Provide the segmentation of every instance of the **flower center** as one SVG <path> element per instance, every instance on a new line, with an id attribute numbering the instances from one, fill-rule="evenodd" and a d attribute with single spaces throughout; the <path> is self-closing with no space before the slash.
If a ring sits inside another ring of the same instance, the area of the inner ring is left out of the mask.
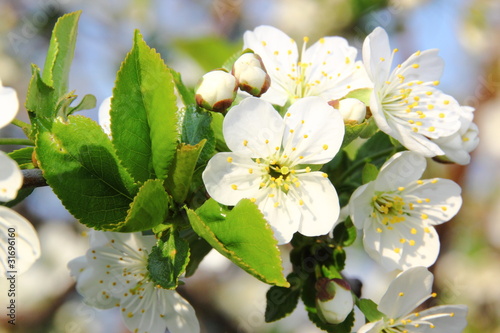
<path id="1" fill-rule="evenodd" d="M 377 219 L 381 223 L 385 225 L 397 223 L 405 221 L 407 213 L 405 211 L 406 202 L 404 200 L 397 192 L 376 192 L 375 196 L 372 199 L 372 204 L 373 208 L 372 217 Z"/>
<path id="2" fill-rule="evenodd" d="M 272 188 L 276 188 L 284 192 L 284 193 L 288 193 L 292 186 L 299 187 L 300 185 L 299 179 L 295 175 L 296 171 L 294 167 L 292 167 L 289 161 L 281 157 L 281 161 L 277 161 L 271 158 L 271 160 L 260 163 L 260 159 L 256 162 L 262 165 L 264 172 L 262 178 L 262 182 L 260 185 L 261 188 L 269 187 Z"/>

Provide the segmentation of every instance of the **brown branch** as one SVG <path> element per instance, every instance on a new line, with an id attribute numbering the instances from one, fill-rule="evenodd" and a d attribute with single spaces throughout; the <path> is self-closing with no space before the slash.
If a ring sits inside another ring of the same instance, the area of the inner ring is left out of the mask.
<path id="1" fill-rule="evenodd" d="M 47 182 L 46 181 L 43 176 L 42 171 L 39 169 L 24 169 L 26 170 L 21 170 L 23 175 L 23 183 L 22 187 L 23 189 L 28 188 L 33 188 L 37 187 L 48 186 Z"/>

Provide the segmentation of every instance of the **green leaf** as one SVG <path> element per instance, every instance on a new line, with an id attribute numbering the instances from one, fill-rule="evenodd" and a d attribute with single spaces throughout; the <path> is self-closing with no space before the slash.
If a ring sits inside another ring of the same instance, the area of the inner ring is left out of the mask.
<path id="1" fill-rule="evenodd" d="M 366 163 L 362 170 L 362 183 L 365 184 L 369 182 L 373 181 L 377 178 L 379 171 L 377 167 L 374 164 L 370 163 Z"/>
<path id="2" fill-rule="evenodd" d="M 373 90 L 372 88 L 360 88 L 362 89 L 357 89 L 349 92 L 344 98 L 353 98 L 357 99 L 362 102 L 369 107 L 370 103 L 370 97 Z"/>
<path id="3" fill-rule="evenodd" d="M 359 132 L 359 137 L 364 139 L 369 138 L 374 135 L 379 130 L 377 125 L 373 117 L 370 118 L 366 120 L 367 124 L 367 125 L 363 130 Z"/>
<path id="4" fill-rule="evenodd" d="M 34 167 L 32 158 L 34 150 L 34 147 L 25 147 L 27 148 L 22 148 L 8 153 L 9 157 L 10 157 L 16 161 L 21 169 L 32 169 L 36 167 Z"/>
<path id="5" fill-rule="evenodd" d="M 214 199 L 208 199 L 196 212 L 187 208 L 188 217 L 195 232 L 202 237 L 213 247 L 240 267 L 258 279 L 266 283 L 286 287 L 290 286 L 282 272 L 282 263 L 279 250 L 277 246 L 277 242 L 269 225 L 256 205 L 247 199 L 243 199 L 230 211 L 221 207 Z"/>
<path id="6" fill-rule="evenodd" d="M 265 322 L 271 322 L 276 321 L 289 315 L 296 308 L 301 292 L 301 282 L 299 277 L 294 272 L 288 275 L 287 279 L 290 284 L 289 288 L 274 286 L 271 287 L 266 294 L 266 299 Z"/>
<path id="7" fill-rule="evenodd" d="M 376 166 L 380 166 L 386 159 L 390 154 L 391 156 L 395 151 L 389 151 L 384 154 L 380 154 L 382 151 L 394 149 L 389 136 L 383 132 L 378 132 L 363 144 L 359 149 L 356 155 L 356 160 L 366 159 L 366 162 L 370 162 L 376 165 Z M 379 165 L 376 161 L 383 161 Z"/>
<path id="8" fill-rule="evenodd" d="M 211 112 L 212 116 L 211 128 L 212 128 L 214 135 L 216 143 L 216 150 L 220 152 L 226 152 L 231 150 L 228 148 L 223 135 L 223 126 L 224 116 L 221 114 L 217 112 Z"/>
<path id="9" fill-rule="evenodd" d="M 206 255 L 213 249 L 211 245 L 202 238 L 196 238 L 189 242 L 190 251 L 190 255 L 189 262 L 186 268 L 185 276 L 188 277 L 193 275 L 201 262 Z"/>
<path id="10" fill-rule="evenodd" d="M 196 104 L 194 91 L 193 90 L 186 87 L 183 82 L 180 73 L 177 72 L 171 69 L 170 70 L 170 71 L 174 80 L 175 85 L 186 107 L 192 106 Z"/>
<path id="11" fill-rule="evenodd" d="M 333 239 L 335 243 L 343 247 L 349 246 L 353 244 L 356 238 L 357 234 L 357 229 L 353 224 L 349 216 L 348 216 L 344 222 L 338 224 L 335 228 L 333 232 Z"/>
<path id="12" fill-rule="evenodd" d="M 195 39 L 180 39 L 174 42 L 175 46 L 198 62 L 198 64 L 202 67 L 204 71 L 209 71 L 221 67 L 224 62 L 232 55 L 242 48 L 240 43 L 234 44 L 228 43 L 227 39 L 214 36 L 212 37 L 206 37 Z M 199 51 L 203 49 L 203 53 Z"/>
<path id="13" fill-rule="evenodd" d="M 379 311 L 376 303 L 369 299 L 358 299 L 356 303 L 356 304 L 361 311 L 362 311 L 366 318 L 369 322 L 374 322 L 379 320 L 384 317 L 384 314 Z"/>
<path id="14" fill-rule="evenodd" d="M 52 132 L 44 130 L 39 133 L 37 139 L 36 155 L 45 178 L 64 205 L 80 222 L 95 229 L 115 229 L 124 222 L 131 203 L 138 189 L 131 177 L 121 165 L 109 140 L 98 124 L 88 118 L 80 116 L 70 116 L 67 123 L 56 119 L 52 127 Z"/>
<path id="15" fill-rule="evenodd" d="M 92 109 L 96 107 L 96 99 L 95 95 L 87 94 L 82 99 L 76 106 L 70 108 L 69 112 L 67 116 L 75 112 L 84 110 L 88 110 Z"/>
<path id="16" fill-rule="evenodd" d="M 178 284 L 178 277 L 185 271 L 189 258 L 189 246 L 186 240 L 180 237 L 177 231 L 173 231 L 166 236 L 166 240 L 160 239 L 153 248 L 148 258 L 148 269 L 151 279 L 157 284 L 166 289 L 175 289 Z"/>
<path id="17" fill-rule="evenodd" d="M 346 123 L 345 126 L 345 133 L 341 147 L 345 147 L 357 138 L 359 137 L 360 133 L 364 131 L 368 125 L 368 121 L 364 121 L 363 123 L 357 124 L 352 124 Z"/>
<path id="18" fill-rule="evenodd" d="M 178 203 L 184 202 L 188 194 L 196 164 L 205 143 L 207 139 L 203 139 L 199 144 L 192 146 L 193 145 L 180 144 L 176 152 L 175 158 L 170 170 L 169 176 L 165 181 L 165 188 L 167 188 L 175 201 Z"/>
<path id="19" fill-rule="evenodd" d="M 136 181 L 145 181 L 152 178 L 163 179 L 167 177 L 169 167 L 175 155 L 179 136 L 177 125 L 178 116 L 173 78 L 169 70 L 158 53 L 144 42 L 140 33 L 136 31 L 133 48 L 127 55 L 119 70 L 114 88 L 110 114 L 111 120 L 112 140 L 120 160 Z"/>
<path id="20" fill-rule="evenodd" d="M 32 125 L 33 123 L 30 139 L 34 140 L 39 127 L 42 126 L 50 129 L 53 120 L 57 113 L 57 104 L 58 98 L 53 88 L 44 83 L 40 75 L 40 70 L 36 65 L 32 65 L 32 76 L 28 88 L 25 106 L 28 111 Z"/>
<path id="21" fill-rule="evenodd" d="M 164 222 L 167 217 L 169 202 L 169 195 L 164 191 L 163 181 L 159 180 L 147 180 L 139 190 L 132 203 L 124 224 L 116 231 L 125 232 L 133 232 L 147 230 L 151 229 Z"/>
<path id="22" fill-rule="evenodd" d="M 206 142 L 201 153 L 199 160 L 198 165 L 206 163 L 213 155 L 215 151 L 215 138 L 213 130 L 211 127 L 212 118 L 209 112 L 199 110 L 193 105 L 186 108 L 182 129 L 182 142 L 192 145 L 199 144 L 202 140 L 206 140 Z"/>
<path id="23" fill-rule="evenodd" d="M 53 30 L 47 55 L 42 76 L 43 81 L 49 86 L 54 88 L 56 96 L 60 97 L 67 91 L 70 67 L 73 59 L 76 42 L 78 23 L 81 11 L 64 15 L 58 19 Z"/>

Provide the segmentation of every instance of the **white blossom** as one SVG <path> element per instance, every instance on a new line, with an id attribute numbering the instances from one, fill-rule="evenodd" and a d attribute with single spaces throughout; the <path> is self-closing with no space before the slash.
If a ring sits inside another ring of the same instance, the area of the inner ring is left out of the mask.
<path id="1" fill-rule="evenodd" d="M 238 87 L 238 81 L 233 75 L 223 70 L 214 70 L 204 74 L 196 88 L 195 98 L 198 105 L 206 109 L 216 111 L 224 111 L 231 105 L 235 98 Z"/>
<path id="2" fill-rule="evenodd" d="M 460 116 L 461 127 L 457 132 L 447 137 L 444 137 L 433 140 L 443 151 L 445 153 L 443 157 L 447 160 L 463 165 L 470 164 L 470 153 L 478 146 L 479 142 L 478 132 L 479 132 L 477 125 L 473 121 L 473 116 L 474 108 L 465 106 L 462 106 Z"/>
<path id="3" fill-rule="evenodd" d="M 173 333 L 194 333 L 199 332 L 199 325 L 193 308 L 176 291 L 163 289 L 155 284 L 150 278 L 147 267 L 148 263 L 148 255 L 155 244 L 155 236 L 144 236 L 139 233 L 119 233 L 91 231 L 91 238 L 90 247 L 85 256 L 74 259 L 67 265 L 77 282 L 76 288 L 88 305 L 101 309 L 119 307 L 125 324 L 134 333 L 164 333 L 167 328 Z"/>
<path id="4" fill-rule="evenodd" d="M 337 324 L 343 322 L 352 311 L 354 306 L 354 298 L 349 284 L 345 280 L 339 279 L 321 278 L 317 280 L 315 287 L 317 291 L 316 301 L 316 305 L 319 310 L 318 314 L 326 323 Z"/>
<path id="5" fill-rule="evenodd" d="M 339 101 L 338 109 L 342 115 L 345 122 L 350 122 L 361 123 L 364 121 L 366 114 L 366 105 L 358 99 L 354 98 L 346 98 Z"/>
<path id="6" fill-rule="evenodd" d="M 245 52 L 237 59 L 233 65 L 231 73 L 235 76 L 238 81 L 239 87 L 242 90 L 247 92 L 255 97 L 259 97 L 269 89 L 271 79 L 267 72 L 260 56 L 251 52 Z"/>
<path id="7" fill-rule="evenodd" d="M 270 102 L 282 106 L 288 102 L 292 103 L 300 98 L 308 96 L 321 96 L 329 100 L 339 99 L 347 95 L 350 91 L 372 86 L 360 61 L 356 61 L 357 51 L 354 47 L 349 46 L 347 40 L 341 37 L 323 37 L 307 49 L 308 38 L 304 36 L 304 41 L 300 55 L 296 42 L 279 29 L 264 25 L 256 28 L 252 31 L 244 32 L 244 47 L 252 50 L 262 58 L 267 71 L 271 78 L 271 85 L 268 91 L 260 97 Z"/>
<path id="8" fill-rule="evenodd" d="M 326 234 L 331 230 L 339 214 L 339 205 L 337 193 L 325 173 L 312 170 L 313 165 L 321 165 L 331 160 L 337 153 L 342 143 L 344 132 L 344 124 L 340 113 L 320 97 L 309 97 L 299 100 L 291 106 L 282 118 L 269 102 L 253 97 L 249 97 L 230 110 L 224 119 L 223 132 L 227 145 L 233 151 L 216 154 L 209 162 L 203 174 L 203 180 L 209 194 L 217 201 L 226 205 L 236 205 L 240 199 L 248 198 L 256 203 L 273 230 L 280 245 L 289 242 L 296 231 L 307 236 L 314 236 Z"/>
<path id="9" fill-rule="evenodd" d="M 12 88 L 8 87 L 4 87 L 0 79 L 0 129 L 10 124 L 17 114 L 19 107 L 19 103 L 16 91 Z"/>
<path id="10" fill-rule="evenodd" d="M 373 181 L 359 187 L 353 194 L 349 203 L 350 215 L 355 226 L 359 229 L 363 229 L 363 238 L 364 248 L 371 257 L 389 270 L 398 269 L 404 270 L 414 266 L 429 266 L 433 264 L 438 256 L 440 243 L 434 226 L 449 221 L 460 209 L 462 201 L 460 194 L 462 189 L 451 180 L 439 178 L 420 180 L 426 165 L 425 158 L 414 152 L 407 151 L 395 154 L 383 165 L 377 178 Z"/>
<path id="11" fill-rule="evenodd" d="M 384 314 L 384 318 L 378 321 L 366 324 L 359 329 L 357 333 L 399 333 L 406 332 L 411 333 L 415 332 L 428 333 L 459 333 L 463 331 L 467 323 L 466 319 L 467 307 L 463 305 L 447 305 L 437 306 L 424 310 L 416 312 L 412 312 L 425 301 L 430 298 L 436 296 L 432 292 L 433 275 L 424 267 L 414 267 L 401 273 L 393 281 L 382 298 L 378 306 L 378 310 Z"/>
<path id="12" fill-rule="evenodd" d="M 460 129 L 460 106 L 454 98 L 445 94 L 436 88 L 444 66 L 444 62 L 438 55 L 438 49 L 415 52 L 405 61 L 391 70 L 394 55 L 398 50 L 391 51 L 388 36 L 384 29 L 377 27 L 365 40 L 363 46 L 363 62 L 367 72 L 373 82 L 374 87 L 370 100 L 370 108 L 377 126 L 384 132 L 398 140 L 402 145 L 427 157 L 445 154 L 433 140 L 451 135 Z"/>

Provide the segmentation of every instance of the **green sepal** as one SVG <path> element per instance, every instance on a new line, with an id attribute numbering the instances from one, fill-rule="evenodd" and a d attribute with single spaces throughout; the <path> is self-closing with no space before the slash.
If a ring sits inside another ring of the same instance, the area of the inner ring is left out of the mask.
<path id="1" fill-rule="evenodd" d="M 159 239 L 149 255 L 147 267 L 152 281 L 165 289 L 175 289 L 179 283 L 178 278 L 185 270 L 189 260 L 189 246 L 186 240 L 180 237 L 178 231 L 172 231 L 160 239 Z"/>
<path id="2" fill-rule="evenodd" d="M 68 121 L 55 120 L 50 131 L 44 130 L 39 133 L 36 140 L 37 146 L 35 150 L 40 167 L 47 182 L 52 188 L 63 204 L 81 223 L 98 230 L 115 229 L 124 222 L 131 203 L 138 189 L 132 178 L 119 162 L 112 145 L 107 136 L 96 122 L 88 118 L 76 115 L 68 117 Z"/>
<path id="3" fill-rule="evenodd" d="M 195 145 L 189 145 L 181 143 L 177 149 L 175 157 L 170 169 L 170 173 L 165 181 L 165 187 L 172 196 L 175 202 L 180 203 L 184 202 L 189 192 L 195 167 L 201 152 L 206 142 L 206 138 Z"/>
<path id="4" fill-rule="evenodd" d="M 126 232 L 132 232 L 148 230 L 153 228 L 159 225 L 165 221 L 167 217 L 170 197 L 164 190 L 163 181 L 155 179 L 157 180 L 148 180 L 142 185 L 130 206 L 127 216 L 123 224 L 115 231 Z"/>
<path id="5" fill-rule="evenodd" d="M 266 299 L 265 322 L 271 322 L 279 320 L 289 315 L 296 307 L 300 298 L 302 282 L 296 273 L 291 273 L 287 276 L 287 280 L 290 284 L 289 288 L 283 287 L 273 286 L 266 292 Z"/>
<path id="6" fill-rule="evenodd" d="M 158 53 L 144 42 L 140 33 L 136 31 L 132 49 L 127 55 L 117 75 L 113 95 L 110 114 L 111 120 L 112 142 L 122 163 L 136 181 L 144 182 L 149 179 L 156 178 L 163 179 L 167 177 L 168 171 L 175 155 L 179 137 L 177 108 L 173 77 Z"/>
<path id="7" fill-rule="evenodd" d="M 345 247 L 352 245 L 356 239 L 357 235 L 357 229 L 353 224 L 349 216 L 348 216 L 345 221 L 340 223 L 334 228 L 333 235 L 333 239 L 335 243 L 340 246 Z"/>
<path id="8" fill-rule="evenodd" d="M 362 170 L 362 183 L 365 184 L 369 182 L 373 181 L 377 178 L 379 171 L 377 167 L 374 164 L 370 163 L 366 163 Z"/>
<path id="9" fill-rule="evenodd" d="M 218 251 L 244 270 L 258 279 L 266 283 L 279 286 L 288 287 L 289 285 L 282 272 L 282 263 L 279 250 L 277 246 L 277 242 L 269 225 L 256 205 L 248 199 L 242 199 L 231 211 L 222 207 L 213 199 L 209 199 L 199 208 L 195 211 L 187 209 L 188 216 L 194 231 Z"/>
<path id="10" fill-rule="evenodd" d="M 362 102 L 367 106 L 371 105 L 370 104 L 370 99 L 373 89 L 371 88 L 361 88 L 349 92 L 343 99 L 346 98 L 353 98 L 357 99 Z"/>
<path id="11" fill-rule="evenodd" d="M 33 164 L 32 158 L 34 150 L 34 147 L 27 147 L 16 150 L 15 150 L 9 153 L 8 154 L 9 157 L 16 161 L 20 168 L 21 169 L 34 169 L 35 167 Z"/>
<path id="12" fill-rule="evenodd" d="M 369 299 L 357 299 L 356 304 L 358 307 L 363 313 L 367 320 L 367 321 L 371 322 L 375 322 L 383 318 L 384 314 L 378 310 L 378 307 L 376 303 Z"/>
<path id="13" fill-rule="evenodd" d="M 365 121 L 359 124 L 354 124 L 346 123 L 345 126 L 345 133 L 341 147 L 345 147 L 361 135 L 359 134 L 364 131 L 370 122 L 366 121 Z"/>

